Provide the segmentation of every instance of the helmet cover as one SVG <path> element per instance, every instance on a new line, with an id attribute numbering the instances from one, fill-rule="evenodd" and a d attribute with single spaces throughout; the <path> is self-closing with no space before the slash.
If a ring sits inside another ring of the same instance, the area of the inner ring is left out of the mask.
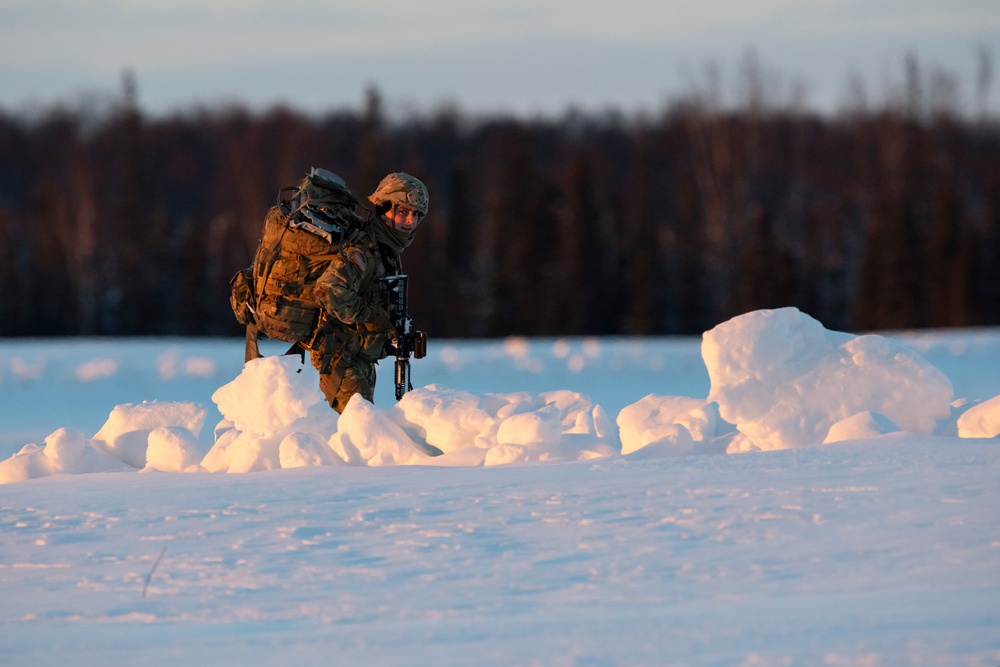
<path id="1" fill-rule="evenodd" d="M 429 207 L 429 195 L 426 187 L 418 178 L 402 172 L 388 174 L 380 183 L 369 199 L 373 204 L 377 205 L 387 202 L 397 205 L 401 205 L 410 207 L 425 217 Z"/>

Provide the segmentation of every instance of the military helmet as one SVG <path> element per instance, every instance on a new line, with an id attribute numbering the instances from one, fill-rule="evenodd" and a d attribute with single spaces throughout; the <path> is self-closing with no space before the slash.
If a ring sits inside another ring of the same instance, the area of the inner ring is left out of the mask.
<path id="1" fill-rule="evenodd" d="M 413 176 L 402 172 L 388 174 L 380 183 L 373 194 L 368 199 L 377 206 L 386 202 L 411 207 L 425 217 L 429 207 L 429 195 L 426 187 L 420 180 Z"/>

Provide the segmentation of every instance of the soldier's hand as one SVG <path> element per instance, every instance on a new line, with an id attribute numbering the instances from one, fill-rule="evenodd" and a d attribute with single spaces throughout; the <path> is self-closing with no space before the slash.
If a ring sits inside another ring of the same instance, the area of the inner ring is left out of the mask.
<path id="1" fill-rule="evenodd" d="M 396 341 L 396 335 L 392 332 L 386 332 L 382 350 L 383 354 L 383 358 L 390 356 L 394 356 L 397 352 Z"/>
<path id="2" fill-rule="evenodd" d="M 378 332 L 376 331 L 390 332 L 393 328 L 393 324 L 387 311 L 381 308 L 375 308 L 371 320 L 366 324 L 369 331 Z"/>

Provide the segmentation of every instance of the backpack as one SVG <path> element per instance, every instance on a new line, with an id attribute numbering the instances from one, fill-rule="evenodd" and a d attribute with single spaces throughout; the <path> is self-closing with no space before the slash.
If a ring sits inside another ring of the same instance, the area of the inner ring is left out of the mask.
<path id="1" fill-rule="evenodd" d="M 238 322 L 247 325 L 247 360 L 258 357 L 257 342 L 259 334 L 309 349 L 318 327 L 321 309 L 312 294 L 316 279 L 324 272 L 344 241 L 365 220 L 354 212 L 360 202 L 339 177 L 327 170 L 314 168 L 295 188 L 283 188 L 279 193 L 279 203 L 269 211 L 265 219 L 260 241 L 251 266 L 236 273 L 231 281 L 231 305 Z M 281 200 L 281 194 L 289 190 L 296 190 L 290 200 Z"/>

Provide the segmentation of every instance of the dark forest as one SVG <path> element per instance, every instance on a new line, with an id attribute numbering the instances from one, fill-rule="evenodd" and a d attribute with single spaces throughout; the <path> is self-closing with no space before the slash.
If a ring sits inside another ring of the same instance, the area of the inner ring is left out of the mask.
<path id="1" fill-rule="evenodd" d="M 431 193 L 431 213 L 404 256 L 414 320 L 433 337 L 698 334 L 727 319 L 754 309 L 794 306 L 835 330 L 850 331 L 1000 325 L 1000 122 L 988 114 L 957 113 L 953 104 L 935 97 L 915 70 L 898 100 L 821 115 L 751 94 L 740 104 L 723 106 L 696 92 L 667 105 L 658 115 L 569 111 L 558 118 L 474 117 L 451 108 L 389 120 L 376 89 L 356 108 L 309 115 L 289 107 L 253 112 L 239 106 L 201 108 L 153 118 L 141 112 L 130 77 L 119 100 L 98 114 L 62 105 L 27 114 L 0 113 L 0 336 L 242 335 L 229 307 L 229 278 L 251 261 L 265 213 L 282 187 L 294 185 L 315 165 L 340 174 L 355 193 L 364 197 L 390 171 L 408 171 L 425 181 Z"/>

